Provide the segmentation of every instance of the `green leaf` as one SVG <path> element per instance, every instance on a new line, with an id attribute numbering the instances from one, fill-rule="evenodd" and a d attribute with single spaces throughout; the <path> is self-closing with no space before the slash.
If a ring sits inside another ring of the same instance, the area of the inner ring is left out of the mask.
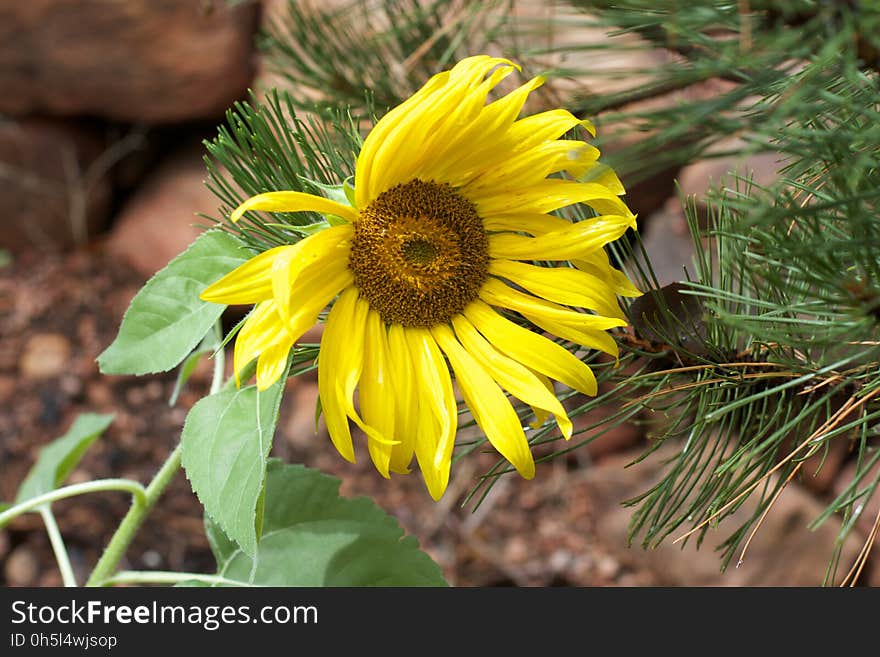
<path id="1" fill-rule="evenodd" d="M 188 414 L 182 433 L 183 452 L 182 461 L 188 477 L 206 512 L 247 554 L 255 554 L 258 540 L 260 501 L 264 486 L 267 461 L 287 373 L 266 391 L 259 392 L 254 385 L 239 389 L 224 389 L 197 402 Z"/>
<path id="2" fill-rule="evenodd" d="M 107 428 L 113 420 L 113 415 L 89 414 L 79 415 L 66 434 L 43 447 L 36 462 L 21 485 L 15 501 L 18 504 L 56 489 L 77 465 L 88 448 Z"/>
<path id="3" fill-rule="evenodd" d="M 215 323 L 213 332 L 205 336 L 201 343 L 184 361 L 179 371 L 172 394 L 169 400 L 169 406 L 174 406 L 179 396 L 192 374 L 195 370 L 203 355 L 213 353 L 221 348 L 220 343 L 221 339 L 219 324 Z"/>
<path id="4" fill-rule="evenodd" d="M 1 513 L 14 506 L 8 503 L 0 502 L 0 513 Z"/>
<path id="5" fill-rule="evenodd" d="M 248 259 L 248 255 L 239 239 L 223 231 L 213 230 L 201 234 L 187 250 L 175 258 L 146 283 L 134 298 L 124 317 L 117 338 L 97 359 L 103 374 L 142 374 L 168 371 L 180 363 L 199 343 L 227 306 L 200 300 L 199 294 L 209 285 Z"/>
<path id="6" fill-rule="evenodd" d="M 273 458 L 268 465 L 263 533 L 254 557 L 247 555 L 213 523 L 206 520 L 206 529 L 211 547 L 218 562 L 218 574 L 228 579 L 255 585 L 284 586 L 446 586 L 441 570 L 429 556 L 420 550 L 415 536 L 405 536 L 398 522 L 366 497 L 350 499 L 339 496 L 340 480 L 300 465 L 286 465 Z"/>

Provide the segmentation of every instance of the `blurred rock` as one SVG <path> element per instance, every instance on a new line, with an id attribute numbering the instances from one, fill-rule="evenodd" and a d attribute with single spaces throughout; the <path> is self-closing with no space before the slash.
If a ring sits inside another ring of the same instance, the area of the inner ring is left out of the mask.
<path id="1" fill-rule="evenodd" d="M 28 119 L 20 121 L 0 119 L 0 213 L 4 218 L 4 229 L 0 234 L 0 247 L 16 252 L 29 248 L 63 249 L 82 244 L 106 226 L 110 207 L 111 186 L 106 176 L 89 168 L 105 150 L 103 138 L 98 131 L 87 125 L 65 121 Z M 11 96 L 8 92 L 0 95 L 0 103 Z M 2 12 L 0 8 L 0 31 L 2 31 Z"/>
<path id="2" fill-rule="evenodd" d="M 632 508 L 621 507 L 621 502 L 644 492 L 657 482 L 662 471 L 664 460 L 675 453 L 664 447 L 640 463 L 628 468 L 623 467 L 637 456 L 638 452 L 615 455 L 587 472 L 590 498 L 596 508 L 597 535 L 602 537 L 606 548 L 618 551 L 613 555 L 622 562 L 650 568 L 657 576 L 661 585 L 690 586 L 819 586 L 831 557 L 835 538 L 840 526 L 838 518 L 831 518 L 812 531 L 806 527 L 825 507 L 798 485 L 789 485 L 779 497 L 752 541 L 743 563 L 736 568 L 736 555 L 728 569 L 722 573 L 720 555 L 715 549 L 743 522 L 755 512 L 758 500 L 754 496 L 747 499 L 740 509 L 722 522 L 718 528 L 709 530 L 702 546 L 698 550 L 693 538 L 684 546 L 671 542 L 690 527 L 681 527 L 654 549 L 642 550 L 637 538 L 630 549 L 625 548 Z M 861 546 L 860 538 L 852 536 L 844 543 L 841 559 L 845 571 L 854 560 Z"/>
<path id="3" fill-rule="evenodd" d="M 751 184 L 747 181 L 752 181 L 755 187 L 766 187 L 771 185 L 777 180 L 779 170 L 784 166 L 780 154 L 771 152 L 748 153 L 756 147 L 738 139 L 731 138 L 718 143 L 711 149 L 710 153 L 723 153 L 731 151 L 742 151 L 742 153 L 703 159 L 687 165 L 681 171 L 679 178 L 681 194 L 687 197 L 695 197 L 697 210 L 704 223 L 707 213 L 706 197 L 710 190 L 726 188 L 743 192 L 749 191 Z"/>
<path id="4" fill-rule="evenodd" d="M 804 461 L 798 481 L 809 489 L 817 493 L 824 493 L 831 489 L 850 451 L 851 443 L 843 435 L 830 441 L 827 452 L 821 450 Z"/>
<path id="5" fill-rule="evenodd" d="M 880 487 L 877 488 L 871 498 L 866 501 L 863 497 L 853 508 L 863 507 L 856 525 L 861 534 L 866 537 L 870 534 L 880 508 Z M 857 471 L 857 463 L 853 460 L 843 468 L 833 485 L 833 492 L 835 496 L 840 494 L 852 483 Z M 857 488 L 862 489 L 868 486 L 880 476 L 880 461 L 862 476 Z M 880 570 L 880 556 L 876 556 L 880 554 L 875 547 L 875 562 Z"/>
<path id="6" fill-rule="evenodd" d="M 196 215 L 200 212 L 216 216 L 219 202 L 204 184 L 206 173 L 200 146 L 194 145 L 182 149 L 171 155 L 142 186 L 122 209 L 108 239 L 107 246 L 112 254 L 125 260 L 146 277 L 150 277 L 186 248 L 202 231 L 196 225 L 210 223 Z"/>
<path id="7" fill-rule="evenodd" d="M 683 208 L 677 198 L 670 198 L 662 209 L 654 213 L 646 223 L 642 238 L 645 249 L 650 259 L 651 266 L 661 287 L 674 282 L 685 280 L 684 270 L 685 266 L 692 275 L 696 272 L 693 267 L 694 243 L 690 234 Z"/>
<path id="8" fill-rule="evenodd" d="M 34 334 L 26 343 L 19 362 L 19 369 L 24 378 L 32 380 L 46 379 L 56 377 L 63 373 L 69 364 L 71 352 L 71 345 L 67 338 L 60 334 L 54 333 Z"/>
<path id="9" fill-rule="evenodd" d="M 38 560 L 31 548 L 24 544 L 14 549 L 9 555 L 6 561 L 4 569 L 4 574 L 6 581 L 9 586 L 26 586 L 33 585 L 39 573 L 39 565 Z"/>
<path id="10" fill-rule="evenodd" d="M 101 116 L 126 121 L 165 122 L 218 117 L 248 87 L 253 75 L 253 40 L 259 12 L 258 2 L 239 2 L 233 6 L 219 0 L 78 0 L 33 0 L 23 3 L 0 4 L 0 87 L 5 91 L 0 98 L 0 112 L 18 116 L 32 114 Z"/>

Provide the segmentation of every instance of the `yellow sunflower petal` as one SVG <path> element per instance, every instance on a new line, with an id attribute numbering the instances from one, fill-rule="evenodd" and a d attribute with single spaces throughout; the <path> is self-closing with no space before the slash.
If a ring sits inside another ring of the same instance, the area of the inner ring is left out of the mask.
<path id="1" fill-rule="evenodd" d="M 497 144 L 515 121 L 529 94 L 544 83 L 544 77 L 536 77 L 499 99 L 484 107 L 478 116 L 467 126 L 463 126 L 456 140 L 448 145 L 442 155 L 442 164 L 439 157 L 435 171 L 436 178 L 455 186 L 463 186 L 481 172 L 491 168 L 506 158 L 510 153 L 497 149 Z M 491 143 L 496 149 L 489 148 Z"/>
<path id="2" fill-rule="evenodd" d="M 490 260 L 489 273 L 509 280 L 538 296 L 559 304 L 587 308 L 606 316 L 625 320 L 625 316 L 617 301 L 613 291 L 602 279 L 580 270 L 568 267 L 541 267 L 525 263 L 501 259 Z"/>
<path id="3" fill-rule="evenodd" d="M 481 428 L 490 442 L 517 470 L 526 479 L 534 478 L 535 464 L 520 421 L 510 402 L 492 378 L 468 352 L 460 345 L 449 326 L 439 325 L 431 328 L 431 333 L 449 360 L 466 403 L 471 410 L 477 423 Z"/>
<path id="4" fill-rule="evenodd" d="M 382 476 L 388 478 L 393 440 L 395 436 L 395 392 L 392 380 L 393 374 L 389 360 L 386 328 L 376 311 L 370 311 L 367 317 L 366 327 L 364 368 L 359 387 L 361 413 L 365 423 L 385 438 L 385 442 L 367 438 L 369 452 L 375 466 Z"/>
<path id="5" fill-rule="evenodd" d="M 617 239 L 635 224 L 631 217 L 606 215 L 572 224 L 567 229 L 550 232 L 537 237 L 532 237 L 503 233 L 489 235 L 489 251 L 491 257 L 515 260 L 569 260 L 587 257 L 591 253 L 608 243 Z"/>
<path id="6" fill-rule="evenodd" d="M 292 339 L 297 340 L 308 330 L 316 324 L 320 313 L 341 291 L 351 285 L 354 279 L 350 270 L 345 267 L 338 267 L 322 272 L 318 267 L 316 271 L 307 271 L 299 278 L 290 294 L 294 301 L 299 300 L 288 319 L 283 325 Z"/>
<path id="7" fill-rule="evenodd" d="M 314 211 L 319 213 L 336 215 L 350 222 L 354 221 L 357 217 L 357 211 L 351 207 L 325 198 L 297 191 L 278 191 L 259 194 L 248 199 L 236 208 L 230 215 L 230 221 L 237 222 L 246 211 L 285 212 Z"/>
<path id="8" fill-rule="evenodd" d="M 465 309 L 464 314 L 491 344 L 518 362 L 551 378 L 561 382 L 576 390 L 592 396 L 597 393 L 597 383 L 595 377 L 589 367 L 560 345 L 504 318 L 483 302 L 475 301 Z"/>
<path id="9" fill-rule="evenodd" d="M 248 364 L 274 343 L 280 340 L 285 340 L 289 337 L 284 326 L 280 320 L 275 302 L 271 299 L 257 304 L 248 316 L 236 337 L 234 350 L 233 367 L 236 377 L 236 381 L 240 386 L 239 374 Z"/>
<path id="10" fill-rule="evenodd" d="M 416 178 L 426 180 L 438 179 L 437 165 L 446 161 L 445 152 L 462 138 L 462 126 L 470 125 L 485 105 L 485 101 L 489 91 L 514 70 L 512 66 L 504 66 L 490 73 L 488 78 L 474 88 L 454 83 L 454 78 L 442 93 L 437 93 L 424 101 L 429 108 L 425 116 L 410 117 L 407 123 L 401 122 L 399 128 L 389 137 L 381 152 L 382 158 L 374 161 L 373 166 L 382 171 L 381 179 L 374 180 L 376 187 L 371 190 L 371 195 L 376 195 L 396 185 Z"/>
<path id="11" fill-rule="evenodd" d="M 451 379 L 446 362 L 434 338 L 427 329 L 415 328 L 406 328 L 405 333 L 418 385 L 426 411 L 432 415 L 436 421 L 438 429 L 430 435 L 437 438 L 423 441 L 421 432 L 415 446 L 421 469 L 427 468 L 433 471 L 445 471 L 447 481 L 458 421 L 458 411 Z M 420 416 L 425 415 L 420 409 Z"/>
<path id="12" fill-rule="evenodd" d="M 469 321 L 462 314 L 453 318 L 455 333 L 464 349 L 479 363 L 503 389 L 535 409 L 541 409 L 554 415 L 561 431 L 566 439 L 571 438 L 572 424 L 559 400 L 529 368 L 501 354 L 481 336 Z"/>
<path id="13" fill-rule="evenodd" d="M 343 371 L 343 364 L 350 368 L 357 367 L 352 359 L 342 359 L 342 354 L 347 351 L 352 343 L 363 343 L 363 324 L 358 325 L 355 319 L 355 310 L 358 294 L 357 289 L 352 286 L 342 292 L 328 315 L 321 342 L 318 363 L 318 383 L 321 408 L 330 438 L 339 453 L 347 460 L 354 463 L 355 457 L 351 433 L 343 400 L 344 392 L 344 381 L 350 373 Z M 359 372 L 354 379 L 359 380 Z"/>
<path id="14" fill-rule="evenodd" d="M 617 343 L 611 335 L 604 331 L 573 323 L 560 322 L 546 316 L 524 313 L 524 317 L 537 326 L 551 334 L 589 348 L 598 350 L 613 356 L 618 357 L 619 349 Z"/>
<path id="15" fill-rule="evenodd" d="M 418 429 L 418 413 L 419 405 L 418 392 L 403 326 L 399 324 L 392 324 L 388 330 L 388 362 L 397 402 L 395 406 L 396 415 L 394 423 L 397 439 L 401 441 L 391 449 L 390 470 L 402 474 L 407 474 L 414 453 L 416 436 Z"/>
<path id="16" fill-rule="evenodd" d="M 607 253 L 602 248 L 583 254 L 580 258 L 572 261 L 573 265 L 604 280 L 614 291 L 618 295 L 625 297 L 636 297 L 641 296 L 642 292 L 638 290 L 623 272 L 611 266 Z"/>
<path id="17" fill-rule="evenodd" d="M 285 257 L 291 250 L 295 249 L 295 245 L 286 245 L 270 249 L 250 259 L 206 288 L 200 295 L 201 299 L 206 301 L 231 305 L 242 304 L 254 304 L 272 298 L 272 269 L 276 261 Z"/>
<path id="18" fill-rule="evenodd" d="M 521 292 L 496 279 L 488 278 L 480 291 L 480 298 L 492 305 L 515 310 L 522 313 L 529 313 L 556 321 L 599 330 L 604 330 L 627 325 L 624 319 L 581 313 Z"/>
<path id="19" fill-rule="evenodd" d="M 560 217 L 544 213 L 520 213 L 506 214 L 502 213 L 483 216 L 484 228 L 489 231 L 502 231 L 525 232 L 537 236 L 550 232 L 569 229 L 573 225 L 572 222 Z"/>
<path id="20" fill-rule="evenodd" d="M 577 203 L 585 203 L 600 214 L 628 216 L 634 228 L 634 220 L 625 203 L 612 191 L 599 183 L 585 183 L 554 178 L 541 181 L 529 186 L 512 190 L 501 190 L 495 195 L 482 197 L 475 201 L 482 217 L 494 214 L 540 212 L 550 212 Z"/>
<path id="21" fill-rule="evenodd" d="M 263 391 L 267 389 L 281 377 L 286 367 L 289 353 L 294 341 L 288 338 L 284 338 L 275 342 L 261 352 L 258 358 L 256 374 L 256 383 L 258 390 Z"/>
<path id="22" fill-rule="evenodd" d="M 276 258 L 272 266 L 271 277 L 273 295 L 278 305 L 279 314 L 285 323 L 290 323 L 292 293 L 298 278 L 303 271 L 309 268 L 319 269 L 327 273 L 331 268 L 335 270 L 347 267 L 350 247 L 350 241 L 354 234 L 354 228 L 350 225 L 342 225 L 326 229 L 299 241 Z M 309 295 L 313 294 L 312 289 L 306 288 Z"/>
<path id="23" fill-rule="evenodd" d="M 435 125 L 443 122 L 449 109 L 458 107 L 462 99 L 481 83 L 482 78 L 492 69 L 500 65 L 514 66 L 509 60 L 481 55 L 464 59 L 449 71 L 434 76 L 415 94 L 385 115 L 372 129 L 365 140 L 358 158 L 356 169 L 355 192 L 358 207 L 364 207 L 379 194 L 400 182 L 405 182 L 407 170 L 414 178 L 418 172 L 414 166 L 423 156 L 434 158 L 438 153 L 425 151 L 423 141 Z"/>
<path id="24" fill-rule="evenodd" d="M 462 193 L 478 204 L 481 197 L 493 196 L 522 187 L 539 183 L 551 174 L 564 171 L 576 177 L 587 171 L 599 155 L 598 149 L 584 142 L 568 140 L 558 140 L 543 143 L 522 153 L 510 156 L 502 163 L 485 171 L 462 188 Z"/>

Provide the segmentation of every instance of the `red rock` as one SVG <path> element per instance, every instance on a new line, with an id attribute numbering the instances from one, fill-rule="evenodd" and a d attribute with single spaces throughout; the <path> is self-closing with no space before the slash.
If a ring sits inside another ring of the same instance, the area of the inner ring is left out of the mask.
<path id="1" fill-rule="evenodd" d="M 204 184 L 206 176 L 201 147 L 189 147 L 175 153 L 160 166 L 123 208 L 108 238 L 107 247 L 111 253 L 125 260 L 147 278 L 152 275 L 185 249 L 203 231 L 195 225 L 206 225 L 208 221 L 195 215 L 200 212 L 214 216 L 219 202 Z"/>
<path id="2" fill-rule="evenodd" d="M 36 334 L 29 338 L 25 346 L 19 362 L 19 369 L 24 378 L 34 380 L 52 378 L 60 375 L 65 371 L 70 360 L 71 346 L 67 338 L 62 335 L 54 333 Z"/>
<path id="3" fill-rule="evenodd" d="M 106 176 L 95 175 L 88 169 L 105 149 L 103 138 L 96 130 L 73 122 L 28 119 L 0 121 L 0 213 L 4 218 L 4 230 L 0 232 L 0 247 L 19 252 L 29 248 L 64 249 L 85 243 L 88 238 L 98 233 L 107 224 L 111 195 L 111 185 Z M 10 95 L 5 93 L 0 96 L 0 103 Z M 0 8 L 0 25 L 4 10 Z"/>
<path id="4" fill-rule="evenodd" d="M 4 3 L 0 8 L 0 87 L 5 91 L 0 98 L 0 112 L 17 116 L 31 114 L 103 116 L 126 121 L 165 122 L 218 117 L 248 87 L 253 75 L 253 41 L 260 5 L 254 2 L 227 3 L 198 0 L 78 0 L 32 0 L 24 3 Z"/>

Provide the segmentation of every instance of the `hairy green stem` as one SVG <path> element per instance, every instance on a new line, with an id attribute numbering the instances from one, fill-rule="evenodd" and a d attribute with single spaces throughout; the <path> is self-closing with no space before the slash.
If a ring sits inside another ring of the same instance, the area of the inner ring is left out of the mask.
<path id="1" fill-rule="evenodd" d="M 65 587 L 76 587 L 77 583 L 65 545 L 53 513 L 49 505 L 45 504 L 38 509 L 43 519 L 61 574 L 63 582 Z"/>
<path id="2" fill-rule="evenodd" d="M 148 486 L 144 499 L 134 499 L 131 507 L 117 529 L 87 581 L 86 586 L 101 586 L 105 582 L 110 581 L 118 565 L 144 521 L 169 484 L 181 465 L 182 451 L 182 444 L 179 442 Z M 209 395 L 219 391 L 222 383 L 225 365 L 224 352 L 221 348 L 215 355 L 213 377 Z M 214 328 L 219 332 L 219 326 Z"/>
<path id="3" fill-rule="evenodd" d="M 149 485 L 144 499 L 135 499 L 132 505 L 111 539 L 98 563 L 87 581 L 86 586 L 96 586 L 110 577 L 127 550 L 135 535 L 145 519 L 167 487 L 181 465 L 182 444 L 178 444 Z"/>
<path id="4" fill-rule="evenodd" d="M 221 576 L 209 575 L 202 573 L 170 572 L 166 571 L 121 571 L 102 581 L 99 585 L 106 586 L 120 584 L 175 584 L 188 581 L 196 581 L 207 584 L 217 584 L 231 586 L 249 586 L 242 582 L 225 578 Z"/>
<path id="5" fill-rule="evenodd" d="M 0 514 L 0 528 L 18 516 L 31 511 L 39 511 L 39 507 L 63 499 L 89 493 L 109 491 L 121 491 L 131 493 L 136 500 L 145 500 L 146 492 L 141 484 L 132 480 L 124 479 L 103 479 L 63 487 L 22 502 L 11 507 Z"/>

